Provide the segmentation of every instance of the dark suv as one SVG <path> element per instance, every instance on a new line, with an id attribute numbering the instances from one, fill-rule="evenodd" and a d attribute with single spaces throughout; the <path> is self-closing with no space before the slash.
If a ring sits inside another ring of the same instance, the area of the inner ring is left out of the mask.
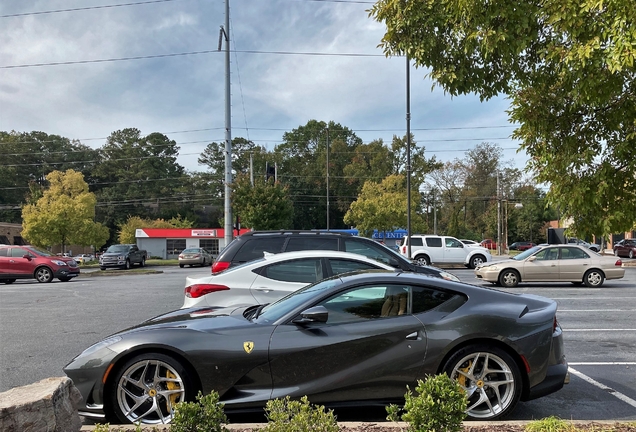
<path id="1" fill-rule="evenodd" d="M 436 277 L 456 281 L 460 281 L 456 276 L 435 267 L 418 265 L 410 261 L 395 251 L 371 239 L 356 236 L 346 233 L 323 231 L 254 231 L 246 233 L 236 238 L 226 247 L 219 254 L 212 266 L 212 274 L 217 273 L 234 266 L 263 257 L 264 253 L 277 253 L 310 250 L 326 250 L 343 251 L 363 255 L 401 270 L 426 274 Z"/>
<path id="2" fill-rule="evenodd" d="M 76 262 L 73 258 L 54 255 L 31 246 L 0 246 L 0 282 L 7 284 L 13 283 L 17 279 L 35 279 L 39 282 L 51 282 L 55 277 L 61 281 L 66 282 L 79 275 L 80 270 Z"/>

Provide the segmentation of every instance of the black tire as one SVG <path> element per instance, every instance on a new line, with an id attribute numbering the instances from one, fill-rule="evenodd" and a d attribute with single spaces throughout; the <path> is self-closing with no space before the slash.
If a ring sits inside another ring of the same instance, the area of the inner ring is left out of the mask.
<path id="1" fill-rule="evenodd" d="M 124 268 L 125 270 L 129 270 L 131 268 L 131 264 L 129 259 L 128 258 L 125 262 Z"/>
<path id="2" fill-rule="evenodd" d="M 478 266 L 486 262 L 486 258 L 482 255 L 474 255 L 471 259 L 469 265 L 470 268 L 474 269 Z"/>
<path id="3" fill-rule="evenodd" d="M 571 282 L 572 284 L 576 286 L 580 286 L 583 285 L 583 282 Z"/>
<path id="4" fill-rule="evenodd" d="M 453 354 L 445 364 L 444 371 L 447 375 L 458 382 L 466 391 L 468 398 L 467 415 L 468 419 L 487 421 L 494 420 L 505 416 L 513 410 L 519 400 L 522 390 L 523 383 L 521 373 L 517 364 L 510 355 L 498 347 L 479 344 L 466 346 Z M 482 401 L 479 405 L 475 404 L 484 394 L 488 399 L 489 403 Z M 492 382 L 498 382 L 498 392 L 493 391 Z M 484 365 L 487 358 L 488 364 L 488 372 L 484 374 Z M 491 404 L 494 410 L 489 409 Z"/>
<path id="5" fill-rule="evenodd" d="M 504 287 L 511 288 L 517 287 L 521 279 L 519 274 L 516 270 L 510 269 L 506 269 L 501 271 L 498 279 L 499 284 Z"/>
<path id="6" fill-rule="evenodd" d="M 583 282 L 587 287 L 596 288 L 601 287 L 604 281 L 604 274 L 600 270 L 596 269 L 590 269 L 585 273 L 583 278 Z"/>
<path id="7" fill-rule="evenodd" d="M 430 265 L 431 263 L 430 258 L 426 255 L 420 255 L 415 258 L 415 261 L 420 265 Z"/>
<path id="8" fill-rule="evenodd" d="M 107 269 L 104 267 L 100 267 L 101 272 L 102 271 L 105 271 Z"/>
<path id="9" fill-rule="evenodd" d="M 198 391 L 193 384 L 196 380 L 189 376 L 187 369 L 172 357 L 158 353 L 145 353 L 130 359 L 118 368 L 110 385 L 109 396 L 106 409 L 109 416 L 121 423 L 140 423 L 153 425 L 171 422 L 171 409 L 176 403 L 186 401 L 193 401 Z M 134 410 L 130 410 L 135 406 L 136 400 L 131 398 L 131 394 L 146 398 L 145 402 Z M 162 413 L 161 414 L 149 409 L 154 401 Z M 182 392 L 164 396 L 164 392 L 172 392 L 176 389 Z M 164 379 L 156 384 L 155 375 Z M 138 385 L 134 383 L 144 381 L 144 385 Z"/>
<path id="10" fill-rule="evenodd" d="M 57 278 L 62 282 L 67 282 L 71 280 L 73 278 L 67 277 L 59 277 L 61 278 Z"/>
<path id="11" fill-rule="evenodd" d="M 35 270 L 34 275 L 35 278 L 38 282 L 43 283 L 50 283 L 53 279 L 53 272 L 47 267 L 40 267 Z"/>
<path id="12" fill-rule="evenodd" d="M 11 284 L 15 282 L 17 280 L 15 279 L 6 279 L 1 281 L 6 284 Z"/>
<path id="13" fill-rule="evenodd" d="M 146 264 L 145 263 L 146 260 L 145 257 L 142 257 L 142 259 L 140 263 L 140 267 L 145 267 Z"/>
<path id="14" fill-rule="evenodd" d="M 184 265 L 183 264 L 179 264 L 180 269 L 181 268 L 184 268 Z"/>

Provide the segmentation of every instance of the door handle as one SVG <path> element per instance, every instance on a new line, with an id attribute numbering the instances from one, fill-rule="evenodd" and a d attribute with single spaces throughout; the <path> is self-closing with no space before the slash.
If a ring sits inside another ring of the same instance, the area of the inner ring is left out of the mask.
<path id="1" fill-rule="evenodd" d="M 266 287 L 258 287 L 260 288 L 255 288 L 255 290 L 261 292 L 268 293 L 274 290 L 271 289 Z"/>
<path id="2" fill-rule="evenodd" d="M 418 336 L 418 332 L 416 331 L 406 336 L 406 339 L 409 340 L 419 340 L 420 338 Z"/>

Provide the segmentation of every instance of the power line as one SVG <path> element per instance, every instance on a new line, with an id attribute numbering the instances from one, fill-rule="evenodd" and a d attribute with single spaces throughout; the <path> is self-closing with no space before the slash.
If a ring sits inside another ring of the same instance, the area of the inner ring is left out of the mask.
<path id="1" fill-rule="evenodd" d="M 86 7 L 63 9 L 31 12 L 11 14 L 4 15 L 0 15 L 0 18 L 6 18 L 27 16 L 40 15 L 82 11 L 91 10 L 112 8 L 132 6 L 144 5 L 160 3 L 165 3 L 177 1 L 182 1 L 180 0 L 147 0 L 147 1 L 128 3 L 106 5 Z"/>

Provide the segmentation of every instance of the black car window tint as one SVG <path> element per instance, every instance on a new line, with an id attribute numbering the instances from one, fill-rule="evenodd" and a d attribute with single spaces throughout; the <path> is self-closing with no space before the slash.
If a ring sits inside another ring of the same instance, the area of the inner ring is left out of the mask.
<path id="1" fill-rule="evenodd" d="M 373 244 L 373 241 L 366 241 L 351 239 L 345 239 L 344 243 L 345 245 L 345 251 L 348 252 L 366 256 L 367 257 L 386 264 L 391 264 L 391 252 L 382 246 Z"/>
<path id="2" fill-rule="evenodd" d="M 290 261 L 273 264 L 267 267 L 261 274 L 267 278 L 279 281 L 298 283 L 312 283 L 322 279 L 321 262 L 321 258 L 309 258 Z"/>
<path id="3" fill-rule="evenodd" d="M 423 246 L 423 239 L 419 237 L 411 237 L 411 245 L 414 246 Z"/>
<path id="4" fill-rule="evenodd" d="M 426 242 L 428 247 L 442 247 L 442 239 L 440 238 L 426 238 Z"/>
<path id="5" fill-rule="evenodd" d="M 382 311 L 387 298 L 388 287 L 384 285 L 371 285 L 357 288 L 341 293 L 322 302 L 319 304 L 326 308 L 328 312 L 327 324 L 338 324 L 356 322 L 382 318 Z"/>
<path id="6" fill-rule="evenodd" d="M 348 272 L 357 270 L 376 269 L 380 267 L 364 262 L 341 259 L 330 258 L 329 261 L 332 271 L 334 275 Z"/>
<path id="7" fill-rule="evenodd" d="M 414 286 L 412 289 L 412 313 L 416 314 L 425 312 L 435 308 L 454 297 L 454 294 L 429 287 L 419 286 Z"/>
<path id="8" fill-rule="evenodd" d="M 244 262 L 263 257 L 264 252 L 275 253 L 281 253 L 285 241 L 285 237 L 274 237 L 272 238 L 256 238 L 246 241 L 244 245 L 238 250 L 232 261 Z"/>
<path id="9" fill-rule="evenodd" d="M 333 238 L 323 237 L 319 235 L 313 235 L 311 236 L 305 236 L 291 237 L 285 249 L 285 252 L 311 250 L 331 250 L 338 251 L 338 238 Z"/>

